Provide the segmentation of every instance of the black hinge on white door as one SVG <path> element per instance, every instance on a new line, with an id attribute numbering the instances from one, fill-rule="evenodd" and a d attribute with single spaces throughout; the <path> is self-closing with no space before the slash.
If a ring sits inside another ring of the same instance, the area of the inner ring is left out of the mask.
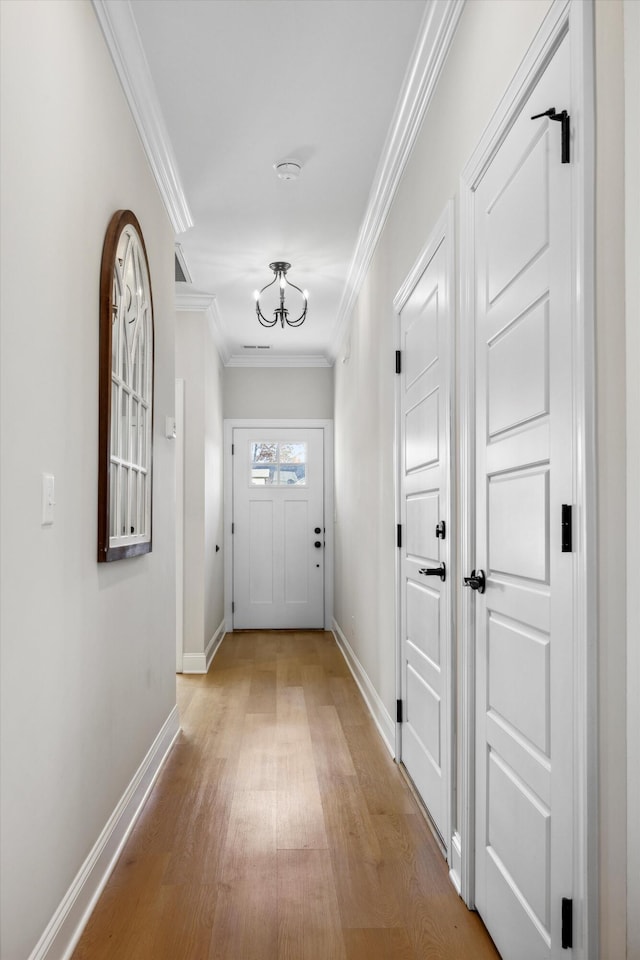
<path id="1" fill-rule="evenodd" d="M 397 547 L 400 548 L 402 547 L 402 526 L 401 524 L 397 524 Z"/>
<path id="2" fill-rule="evenodd" d="M 568 504 L 562 504 L 561 521 L 561 548 L 562 552 L 572 552 L 572 506 Z"/>
<path id="3" fill-rule="evenodd" d="M 397 706 L 396 719 L 398 723 L 403 723 L 403 702 L 400 698 L 397 701 Z"/>
<path id="4" fill-rule="evenodd" d="M 235 612 L 235 603 L 233 600 L 231 604 L 232 609 L 232 613 Z"/>
<path id="5" fill-rule="evenodd" d="M 562 949 L 571 949 L 573 946 L 573 901 L 569 898 L 562 898 L 561 913 L 562 928 L 561 933 L 561 943 Z"/>
<path id="6" fill-rule="evenodd" d="M 231 530 L 232 536 L 235 532 L 235 524 L 236 523 L 232 522 L 231 526 Z"/>
<path id="7" fill-rule="evenodd" d="M 401 351 L 396 349 L 395 356 L 395 370 L 396 374 L 401 374 Z"/>

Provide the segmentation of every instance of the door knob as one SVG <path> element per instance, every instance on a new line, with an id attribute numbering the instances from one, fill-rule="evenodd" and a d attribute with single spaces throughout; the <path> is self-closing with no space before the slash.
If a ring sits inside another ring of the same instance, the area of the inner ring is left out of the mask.
<path id="1" fill-rule="evenodd" d="M 321 541 L 315 541 L 314 546 L 314 547 L 319 549 L 322 545 Z"/>
<path id="2" fill-rule="evenodd" d="M 444 582 L 446 579 L 446 566 L 443 561 L 438 567 L 434 568 L 420 568 L 417 573 L 424 576 L 437 576 Z"/>
<path id="3" fill-rule="evenodd" d="M 476 590 L 481 594 L 485 593 L 486 585 L 486 577 L 483 570 L 477 570 L 473 569 L 470 577 L 464 577 L 464 585 L 469 586 L 472 590 Z"/>

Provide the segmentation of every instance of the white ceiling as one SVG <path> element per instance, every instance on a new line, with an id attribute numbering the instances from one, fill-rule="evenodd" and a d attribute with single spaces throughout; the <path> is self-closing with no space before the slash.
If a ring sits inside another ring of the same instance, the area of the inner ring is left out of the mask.
<path id="1" fill-rule="evenodd" d="M 176 285 L 180 292 L 214 295 L 218 333 L 223 336 L 222 351 L 228 362 L 330 362 L 338 345 L 340 307 L 353 284 L 354 256 L 385 146 L 428 4 L 425 0 L 130 0 L 175 164 L 175 170 L 195 225 L 178 237 L 193 283 Z M 267 265 L 277 259 L 291 262 L 290 279 L 310 293 L 308 317 L 300 328 L 263 328 L 258 324 L 252 293 L 274 277 Z M 304 166 L 298 181 L 279 181 L 272 164 L 293 156 Z M 244 345 L 269 345 L 258 356 Z"/>

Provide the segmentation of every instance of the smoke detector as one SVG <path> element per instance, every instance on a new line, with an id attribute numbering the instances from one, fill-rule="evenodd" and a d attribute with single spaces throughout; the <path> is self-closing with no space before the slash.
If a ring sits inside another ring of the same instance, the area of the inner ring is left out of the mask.
<path id="1" fill-rule="evenodd" d="M 299 176 L 303 165 L 298 161 L 294 159 L 285 159 L 273 165 L 279 179 L 284 180 L 296 180 Z"/>

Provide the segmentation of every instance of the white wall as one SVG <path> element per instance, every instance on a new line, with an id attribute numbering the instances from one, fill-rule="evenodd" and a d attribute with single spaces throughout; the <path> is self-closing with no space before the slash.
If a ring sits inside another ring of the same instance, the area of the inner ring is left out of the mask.
<path id="1" fill-rule="evenodd" d="M 0 4 L 1 68 L 1 442 L 1 738 L 1 955 L 4 960 L 26 960 L 175 704 L 173 447 L 163 436 L 164 416 L 174 408 L 173 236 L 90 3 L 85 0 L 20 1 Z M 96 563 L 99 275 L 104 234 L 113 211 L 129 207 L 138 215 L 148 247 L 155 312 L 155 392 L 153 552 L 146 556 L 102 565 Z M 56 483 L 55 524 L 40 526 L 42 471 L 53 472 Z"/>
<path id="2" fill-rule="evenodd" d="M 224 371 L 224 418 L 229 419 L 272 418 L 333 419 L 333 368 L 319 367 L 293 368 L 249 367 L 227 367 Z"/>
<path id="3" fill-rule="evenodd" d="M 222 498 L 223 490 L 222 455 L 223 448 L 222 401 L 222 367 L 207 314 L 204 310 L 180 310 L 177 315 L 176 334 L 176 376 L 185 380 L 184 545 L 184 648 L 185 654 L 203 654 L 224 618 L 223 530 Z M 189 656 L 183 665 L 186 673 L 189 669 Z M 214 551 L 217 543 L 221 548 L 219 552 Z"/>
<path id="4" fill-rule="evenodd" d="M 394 440 L 393 299 L 449 198 L 458 196 L 458 177 L 549 7 L 547 0 L 475 0 L 466 4 L 440 83 L 401 183 L 355 309 L 335 370 L 336 504 L 336 618 L 391 715 L 395 698 L 394 507 L 393 458 Z M 598 0 L 596 7 L 596 64 L 598 88 L 597 271 L 597 342 L 599 486 L 599 606 L 600 818 L 598 834 L 601 863 L 600 957 L 624 958 L 626 846 L 625 665 L 625 512 L 624 259 L 622 6 L 619 0 Z"/>
<path id="5" fill-rule="evenodd" d="M 640 4 L 635 0 L 625 0 L 624 11 L 626 141 L 625 149 L 626 273 L 627 373 L 627 684 L 628 831 L 627 898 L 628 958 L 640 958 L 640 818 L 640 698 L 640 592 L 635 586 L 634 573 L 640 570 L 640 58 Z"/>

